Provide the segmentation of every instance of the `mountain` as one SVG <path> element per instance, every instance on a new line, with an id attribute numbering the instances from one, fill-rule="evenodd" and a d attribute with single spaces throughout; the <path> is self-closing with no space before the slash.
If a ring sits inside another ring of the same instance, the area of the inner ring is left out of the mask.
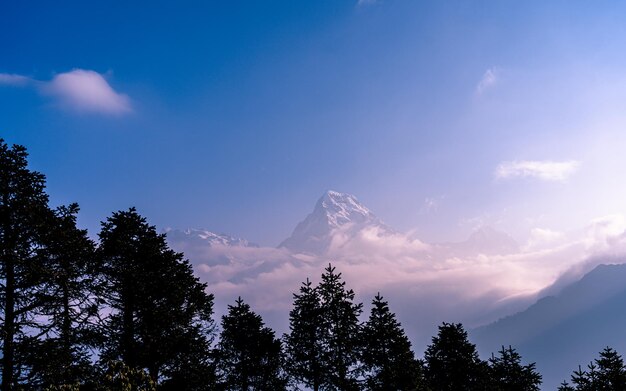
<path id="1" fill-rule="evenodd" d="M 332 191 L 327 191 L 317 202 L 312 213 L 296 226 L 291 236 L 280 244 L 278 248 L 285 248 L 295 253 L 303 253 L 317 255 L 324 255 L 328 250 L 334 234 L 339 231 L 352 235 L 367 227 L 375 227 L 382 232 L 393 232 L 365 206 L 360 203 L 354 195 Z"/>
<path id="2" fill-rule="evenodd" d="M 208 246 L 212 247 L 217 246 L 227 246 L 250 247 L 258 247 L 258 245 L 249 242 L 245 239 L 235 237 L 224 234 L 219 234 L 203 229 L 188 229 L 184 230 L 172 229 L 166 229 L 165 231 L 168 241 L 173 242 L 185 242 Z"/>
<path id="3" fill-rule="evenodd" d="M 167 240 L 170 246 L 177 251 L 183 252 L 188 259 L 197 267 L 200 265 L 224 265 L 233 263 L 238 257 L 231 252 L 241 249 L 257 249 L 259 246 L 244 239 L 222 234 L 215 233 L 204 229 L 187 229 L 183 230 L 175 229 L 167 229 L 163 232 L 167 235 Z"/>
<path id="4" fill-rule="evenodd" d="M 600 265 L 585 275 L 579 280 L 563 288 L 558 295 L 545 297 L 541 299 L 527 309 L 514 315 L 506 317 L 486 326 L 475 329 L 471 334 L 473 342 L 477 344 L 481 354 L 487 356 L 501 347 L 511 345 L 517 348 L 526 360 L 537 362 L 537 367 L 544 377 L 544 389 L 556 389 L 561 380 L 568 380 L 572 371 L 580 365 L 585 366 L 606 346 L 611 346 L 626 355 L 626 274 L 626 264 L 619 265 Z"/>

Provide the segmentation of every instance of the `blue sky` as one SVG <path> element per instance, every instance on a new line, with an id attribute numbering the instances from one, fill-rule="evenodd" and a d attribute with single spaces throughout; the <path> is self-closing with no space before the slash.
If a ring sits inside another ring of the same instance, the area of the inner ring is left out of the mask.
<path id="1" fill-rule="evenodd" d="M 623 213 L 626 186 L 622 185 L 626 89 L 626 28 L 621 17 L 626 9 L 620 4 L 564 1 L 423 2 L 394 0 L 364 1 L 122 2 L 3 2 L 0 6 L 0 134 L 7 142 L 27 145 L 33 167 L 46 174 L 53 203 L 79 202 L 82 207 L 81 224 L 96 232 L 99 222 L 113 211 L 134 205 L 158 227 L 202 227 L 241 236 L 266 245 L 277 245 L 312 208 L 317 198 L 328 188 L 355 194 L 390 226 L 413 231 L 426 240 L 463 239 L 477 224 L 493 225 L 523 240 L 534 227 L 566 232 L 601 216 Z"/>

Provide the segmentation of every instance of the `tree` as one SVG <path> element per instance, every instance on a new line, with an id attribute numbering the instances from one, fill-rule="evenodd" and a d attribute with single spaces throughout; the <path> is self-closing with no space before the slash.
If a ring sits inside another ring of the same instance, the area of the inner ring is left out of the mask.
<path id="1" fill-rule="evenodd" d="M 354 290 L 346 289 L 346 283 L 342 280 L 341 273 L 335 273 L 335 269 L 330 263 L 322 275 L 318 290 L 320 298 L 320 309 L 322 314 L 321 325 L 321 340 L 322 350 L 321 359 L 324 371 L 323 389 L 333 390 L 337 389 L 346 391 L 358 389 L 358 368 L 360 349 L 360 330 L 359 317 L 362 311 L 362 303 L 354 304 Z"/>
<path id="2" fill-rule="evenodd" d="M 564 381 L 558 386 L 560 387 L 556 390 L 559 391 L 576 391 L 574 390 L 576 389 L 571 386 L 565 381 Z"/>
<path id="3" fill-rule="evenodd" d="M 455 390 L 482 390 L 486 387 L 487 377 L 487 365 L 479 359 L 475 346 L 468 341 L 467 334 L 462 325 L 444 322 L 439 328 L 438 335 L 432 338 L 432 343 L 427 348 L 425 355 L 425 376 L 427 384 L 431 389 L 440 391 Z"/>
<path id="4" fill-rule="evenodd" d="M 300 288 L 299 294 L 294 294 L 294 305 L 289 315 L 290 323 L 290 333 L 284 336 L 285 344 L 285 352 L 288 372 L 294 380 L 316 391 L 320 389 L 323 374 L 322 361 L 322 340 L 321 335 L 322 327 L 322 314 L 319 294 L 317 289 L 311 283 L 308 278 Z"/>
<path id="5" fill-rule="evenodd" d="M 253 312 L 248 305 L 239 297 L 234 305 L 228 305 L 228 314 L 222 317 L 222 330 L 216 353 L 216 363 L 219 379 L 219 389 L 232 391 L 265 390 L 277 390 L 286 389 L 286 380 L 282 371 L 282 349 L 280 340 L 276 339 L 273 331 L 265 326 L 261 317 Z"/>
<path id="6" fill-rule="evenodd" d="M 575 387 L 569 386 L 565 381 L 561 386 L 563 390 L 591 391 L 600 390 L 605 390 L 609 391 L 626 389 L 626 369 L 622 358 L 613 348 L 607 347 L 600 353 L 600 357 L 589 364 L 585 371 L 579 366 L 578 370 L 574 371 L 571 377 L 571 381 Z"/>
<path id="7" fill-rule="evenodd" d="M 330 263 L 322 275 L 321 282 L 314 288 L 308 279 L 301 287 L 299 294 L 294 294 L 294 307 L 290 313 L 290 334 L 285 336 L 287 356 L 287 367 L 295 381 L 317 390 L 353 390 L 359 388 L 360 323 L 358 318 L 362 311 L 362 304 L 354 302 L 354 291 L 347 289 L 340 273 L 336 273 L 334 268 Z"/>
<path id="8" fill-rule="evenodd" d="M 369 319 L 363 326 L 361 334 L 362 348 L 361 360 L 365 374 L 365 384 L 367 390 L 400 390 L 404 391 L 421 389 L 422 372 L 421 363 L 415 357 L 411 349 L 411 345 L 395 315 L 390 310 L 388 304 L 378 293 L 372 302 L 372 307 Z"/>
<path id="9" fill-rule="evenodd" d="M 196 389 L 197 385 L 185 382 L 182 372 L 193 370 L 195 378 L 205 371 L 204 378 L 210 378 L 211 367 L 207 364 L 213 336 L 213 296 L 205 292 L 206 286 L 195 277 L 188 261 L 183 258 L 183 254 L 172 251 L 167 245 L 165 235 L 157 234 L 155 227 L 149 225 L 144 217 L 140 216 L 133 207 L 128 210 L 116 212 L 101 225 L 99 254 L 101 258 L 101 271 L 108 282 L 107 293 L 103 296 L 112 313 L 104 322 L 107 337 L 102 356 L 103 360 L 120 359 L 130 368 L 145 368 L 155 383 L 175 381 L 179 389 Z M 204 352 L 204 356 L 199 356 L 198 352 Z"/>
<path id="10" fill-rule="evenodd" d="M 37 311 L 38 316 L 47 319 L 46 323 L 40 326 L 40 335 L 46 337 L 33 344 L 29 350 L 29 360 L 32 374 L 29 380 L 30 385 L 38 384 L 42 387 L 69 384 L 82 384 L 93 376 L 89 348 L 96 345 L 93 328 L 98 311 L 97 286 L 94 276 L 94 243 L 87 237 L 87 231 L 76 228 L 76 219 L 79 209 L 77 203 L 57 208 L 48 225 L 48 229 L 43 238 L 46 244 L 43 261 L 45 268 L 41 297 L 44 303 Z"/>
<path id="11" fill-rule="evenodd" d="M 622 357 L 613 349 L 607 346 L 600 354 L 599 358 L 595 360 L 598 367 L 597 373 L 598 385 L 599 389 L 612 390 L 626 390 L 626 371 Z"/>
<path id="12" fill-rule="evenodd" d="M 105 372 L 102 378 L 102 383 L 95 389 L 105 391 L 156 391 L 156 385 L 152 378 L 142 369 L 134 368 L 130 368 L 121 361 L 112 361 L 107 363 Z"/>
<path id="13" fill-rule="evenodd" d="M 493 355 L 489 360 L 489 364 L 491 384 L 491 389 L 499 391 L 539 391 L 542 377 L 535 369 L 535 363 L 524 365 L 521 364 L 521 357 L 517 351 L 510 346 L 505 349 L 503 345 L 498 356 Z"/>
<path id="14" fill-rule="evenodd" d="M 0 387 L 2 391 L 7 391 L 17 388 L 18 384 L 26 380 L 31 373 L 24 358 L 30 350 L 30 344 L 37 341 L 36 336 L 40 323 L 34 313 L 42 306 L 43 252 L 45 245 L 42 239 L 52 211 L 48 208 L 48 197 L 45 191 L 45 176 L 28 168 L 26 148 L 14 144 L 11 148 L 0 138 L 0 307 L 2 315 L 1 333 L 2 337 L 2 383 Z"/>

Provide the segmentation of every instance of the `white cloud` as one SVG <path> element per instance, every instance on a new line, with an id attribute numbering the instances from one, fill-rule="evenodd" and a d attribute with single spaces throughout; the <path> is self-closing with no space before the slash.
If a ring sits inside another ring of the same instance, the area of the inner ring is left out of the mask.
<path id="1" fill-rule="evenodd" d="M 132 111 L 131 101 L 127 95 L 116 92 L 102 75 L 94 71 L 78 69 L 58 74 L 50 81 L 39 81 L 21 75 L 9 74 L 0 74 L 0 84 L 20 86 L 33 86 L 43 95 L 52 97 L 59 107 L 76 112 L 105 114 L 110 115 L 119 115 L 126 114 Z"/>
<path id="2" fill-rule="evenodd" d="M 563 161 L 513 161 L 503 162 L 496 168 L 495 175 L 497 179 L 507 179 L 519 177 L 530 177 L 548 181 L 553 181 L 562 182 L 568 179 L 571 175 L 575 173 L 580 166 L 580 162 L 575 160 Z"/>
<path id="3" fill-rule="evenodd" d="M 543 228 L 532 228 L 530 234 L 530 236 L 526 245 L 525 249 L 529 251 L 532 250 L 536 250 L 548 247 L 554 247 L 557 243 L 565 238 L 565 234 L 561 232 Z"/>
<path id="4" fill-rule="evenodd" d="M 380 0 L 358 0 L 357 4 L 358 6 L 362 6 L 371 5 L 376 3 Z"/>
<path id="5" fill-rule="evenodd" d="M 82 112 L 93 112 L 107 114 L 124 114 L 131 111 L 130 101 L 128 96 L 116 92 L 108 83 L 103 76 L 96 72 L 88 70 L 75 69 L 69 72 L 58 74 L 49 82 L 44 85 L 42 91 L 47 94 L 56 97 L 61 105 L 70 109 Z"/>
<path id="6" fill-rule="evenodd" d="M 16 86 L 21 86 L 26 84 L 30 82 L 32 80 L 31 79 L 25 76 L 14 74 L 0 73 L 0 84 Z"/>
<path id="7" fill-rule="evenodd" d="M 287 320 L 293 297 L 301 282 L 309 278 L 316 284 L 324 268 L 330 262 L 343 274 L 348 286 L 356 291 L 358 300 L 367 303 L 378 291 L 388 299 L 419 349 L 435 331 L 436 325 L 442 321 L 461 321 L 471 327 L 494 320 L 534 301 L 539 293 L 567 271 L 578 275 L 590 269 L 585 263 L 592 256 L 608 254 L 626 254 L 625 220 L 619 215 L 591 221 L 588 227 L 567 234 L 543 228 L 532 229 L 528 244 L 517 251 L 497 252 L 498 244 L 486 240 L 481 248 L 463 248 L 451 252 L 452 244 L 427 244 L 406 234 L 385 232 L 375 227 L 368 227 L 355 233 L 346 228 L 334 231 L 330 250 L 323 256 L 295 254 L 285 249 L 217 246 L 211 247 L 196 243 L 171 243 L 176 250 L 185 252 L 195 265 L 198 276 L 208 283 L 208 290 L 216 295 L 216 308 L 219 313 L 239 295 L 267 318 L 269 324 L 279 332 L 287 331 Z M 584 264 L 584 268 L 572 269 Z"/>
<path id="8" fill-rule="evenodd" d="M 476 93 L 479 95 L 483 93 L 487 89 L 491 87 L 497 83 L 498 79 L 498 73 L 496 68 L 493 67 L 486 70 L 478 84 L 476 88 Z"/>

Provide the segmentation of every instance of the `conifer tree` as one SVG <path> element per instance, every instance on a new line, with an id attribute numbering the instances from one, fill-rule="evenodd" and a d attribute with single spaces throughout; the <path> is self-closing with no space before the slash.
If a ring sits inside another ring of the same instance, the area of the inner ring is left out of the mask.
<path id="1" fill-rule="evenodd" d="M 276 339 L 273 331 L 265 326 L 262 318 L 251 310 L 248 304 L 244 303 L 242 299 L 238 298 L 234 305 L 228 305 L 228 314 L 222 317 L 222 330 L 216 353 L 216 364 L 218 375 L 218 388 L 231 391 L 246 391 L 251 390 L 258 391 L 285 390 L 287 382 L 282 369 L 282 349 L 280 340 Z"/>
<path id="2" fill-rule="evenodd" d="M 497 356 L 493 355 L 489 360 L 489 368 L 491 384 L 490 388 L 495 391 L 539 391 L 542 377 L 535 369 L 535 362 L 527 365 L 522 365 L 521 361 L 521 357 L 517 351 L 511 347 L 504 348 L 504 345 Z"/>
<path id="3" fill-rule="evenodd" d="M 361 334 L 362 344 L 361 360 L 365 376 L 365 389 L 374 391 L 395 390 L 405 391 L 421 389 L 422 372 L 421 363 L 415 359 L 414 354 L 411 350 L 411 345 L 395 315 L 390 310 L 387 303 L 378 293 L 372 302 L 372 307 L 369 319 L 363 326 Z"/>
<path id="4" fill-rule="evenodd" d="M 615 390 L 626 390 L 626 369 L 622 357 L 613 349 L 607 346 L 600 354 L 599 358 L 595 360 L 598 367 L 598 375 L 597 376 L 600 389 Z"/>
<path id="5" fill-rule="evenodd" d="M 432 343 L 427 348 L 425 355 L 425 378 L 430 389 L 442 391 L 467 390 L 485 390 L 488 379 L 487 365 L 479 359 L 475 345 L 469 342 L 466 332 L 461 324 L 450 324 L 444 322 L 439 328 L 438 335 L 432 338 Z"/>
<path id="6" fill-rule="evenodd" d="M 319 391 L 325 369 L 322 365 L 322 341 L 321 337 L 322 325 L 322 314 L 319 294 L 317 288 L 313 287 L 308 278 L 302 285 L 298 294 L 294 294 L 294 303 L 289 315 L 290 323 L 290 333 L 284 336 L 285 344 L 285 350 L 287 370 L 295 382 L 301 383 L 315 391 Z"/>
<path id="7" fill-rule="evenodd" d="M 99 254 L 101 258 L 101 271 L 109 283 L 104 298 L 112 313 L 105 321 L 106 337 L 102 360 L 121 359 L 129 368 L 145 368 L 155 383 L 167 383 L 176 379 L 179 389 L 195 389 L 196 385 L 182 381 L 181 371 L 189 371 L 192 364 L 195 379 L 199 376 L 197 372 L 203 373 L 208 380 L 211 376 L 206 357 L 198 357 L 198 350 L 209 354 L 213 333 L 213 296 L 205 293 L 206 285 L 199 282 L 188 261 L 183 258 L 183 254 L 172 251 L 167 245 L 165 235 L 158 234 L 133 207 L 128 210 L 116 212 L 101 225 Z"/>
<path id="8" fill-rule="evenodd" d="M 336 268 L 329 264 L 322 275 L 318 290 L 320 298 L 320 309 L 322 314 L 321 325 L 321 341 L 322 349 L 321 360 L 324 370 L 323 374 L 324 378 L 321 389 L 328 390 L 341 390 L 346 391 L 358 389 L 360 342 L 360 330 L 359 317 L 362 312 L 362 303 L 354 303 L 355 292 L 351 289 L 347 289 L 340 273 L 335 272 Z"/>
<path id="9" fill-rule="evenodd" d="M 41 173 L 28 169 L 27 153 L 23 146 L 15 145 L 10 147 L 0 138 L 0 306 L 1 316 L 0 333 L 2 340 L 1 364 L 0 369 L 2 378 L 0 389 L 6 391 L 15 389 L 32 375 L 25 358 L 38 339 L 34 337 L 40 325 L 40 320 L 34 315 L 43 304 L 42 292 L 44 249 L 43 235 L 52 212 L 48 206 L 48 197 L 45 191 L 45 178 Z"/>
<path id="10" fill-rule="evenodd" d="M 571 386 L 565 381 L 563 381 L 559 386 L 557 390 L 558 391 L 575 391 L 575 388 Z"/>
<path id="11" fill-rule="evenodd" d="M 299 294 L 294 294 L 294 306 L 290 314 L 290 334 L 285 336 L 287 361 L 287 367 L 294 381 L 302 384 L 315 390 L 351 390 L 358 389 L 360 372 L 359 359 L 361 342 L 359 316 L 362 311 L 362 304 L 354 302 L 354 292 L 346 287 L 340 273 L 336 273 L 334 266 L 330 265 L 325 269 L 318 287 L 313 287 L 309 279 L 301 286 Z"/>
<path id="12" fill-rule="evenodd" d="M 43 238 L 46 245 L 43 258 L 44 272 L 43 287 L 40 294 L 43 304 L 37 311 L 38 317 L 47 319 L 46 323 L 40 326 L 39 335 L 44 338 L 31 346 L 29 353 L 29 360 L 32 364 L 30 383 L 46 387 L 56 385 L 83 384 L 94 375 L 91 367 L 89 347 L 97 345 L 94 339 L 94 324 L 98 313 L 97 284 L 94 277 L 94 243 L 87 237 L 87 231 L 76 228 L 76 219 L 79 209 L 77 203 L 57 208 L 48 225 L 48 229 Z"/>
<path id="13" fill-rule="evenodd" d="M 571 377 L 572 387 L 565 382 L 560 387 L 571 387 L 563 390 L 590 391 L 601 390 L 614 391 L 626 389 L 626 369 L 622 358 L 613 348 L 607 347 L 600 353 L 600 357 L 589 364 L 585 371 L 579 366 L 578 370 L 574 371 Z"/>

